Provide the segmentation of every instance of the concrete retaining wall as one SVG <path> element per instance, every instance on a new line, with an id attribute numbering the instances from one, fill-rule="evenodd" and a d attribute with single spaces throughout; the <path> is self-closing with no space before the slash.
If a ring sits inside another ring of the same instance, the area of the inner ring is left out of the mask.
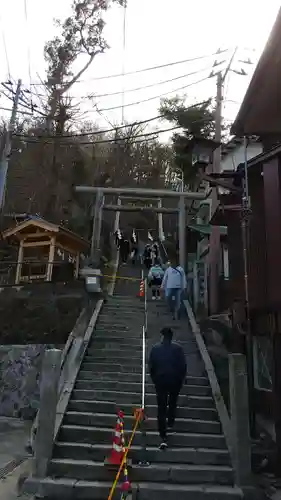
<path id="1" fill-rule="evenodd" d="M 54 347 L 54 345 L 34 344 L 32 345 L 10 345 L 0 346 L 0 416 L 19 417 L 25 419 L 33 419 L 39 405 L 39 393 L 40 375 L 43 356 L 46 348 Z"/>

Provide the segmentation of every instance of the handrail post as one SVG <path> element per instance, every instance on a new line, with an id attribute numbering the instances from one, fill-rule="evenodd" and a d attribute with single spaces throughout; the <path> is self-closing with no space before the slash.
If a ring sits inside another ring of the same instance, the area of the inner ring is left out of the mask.
<path id="1" fill-rule="evenodd" d="M 35 455 L 33 473 L 34 477 L 43 478 L 47 476 L 48 465 L 52 455 L 55 427 L 56 412 L 58 399 L 59 382 L 61 362 L 61 351 L 57 349 L 46 350 L 43 362 L 40 389 L 40 406 L 38 420 L 38 425 L 35 444 Z"/>
<path id="2" fill-rule="evenodd" d="M 229 373 L 230 395 L 231 418 L 233 437 L 233 464 L 236 477 L 236 482 L 238 486 L 243 487 L 251 485 L 251 448 L 249 424 L 249 411 L 247 371 L 245 356 L 239 353 L 231 353 L 229 356 Z"/>

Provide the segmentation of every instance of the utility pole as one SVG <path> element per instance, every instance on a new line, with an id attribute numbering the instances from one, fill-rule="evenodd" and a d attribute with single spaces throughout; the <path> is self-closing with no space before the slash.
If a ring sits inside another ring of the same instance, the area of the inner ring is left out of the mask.
<path id="1" fill-rule="evenodd" d="M 179 263 L 181 267 L 185 270 L 186 260 L 186 218 L 185 203 L 185 199 L 183 195 L 184 191 L 184 174 L 182 170 L 181 175 L 181 182 L 180 187 L 181 193 L 179 200 L 179 216 L 178 220 L 179 242 Z"/>
<path id="2" fill-rule="evenodd" d="M 16 120 L 21 90 L 22 81 L 19 79 L 17 84 L 17 88 L 14 97 L 12 111 L 8 127 L 5 134 L 4 141 L 4 146 L 1 159 L 0 168 L 0 210 L 3 210 L 5 202 L 5 196 L 7 176 L 10 156 L 11 155 L 12 137 Z"/>
<path id="3" fill-rule="evenodd" d="M 244 175 L 241 217 L 241 231 L 243 251 L 244 280 L 245 296 L 246 324 L 246 355 L 249 393 L 249 421 L 251 437 L 256 437 L 256 420 L 254 408 L 254 365 L 253 344 L 253 340 L 251 324 L 249 291 L 248 260 L 249 234 L 249 228 L 251 213 L 251 207 L 249 194 L 248 175 L 248 164 L 247 151 L 248 141 L 247 137 L 244 137 Z"/>
<path id="4" fill-rule="evenodd" d="M 217 313 L 219 304 L 219 296 L 218 291 L 219 285 L 219 281 L 220 245 L 220 230 L 218 226 L 212 226 L 210 238 L 210 252 L 209 256 L 210 276 L 210 313 L 213 314 Z M 223 91 L 223 87 L 227 76 L 232 66 L 238 48 L 237 46 L 234 50 L 229 62 L 223 74 L 221 70 L 217 74 L 216 110 L 215 113 L 215 140 L 221 143 L 222 135 L 222 113 Z M 213 173 L 219 173 L 221 168 L 221 145 L 214 151 L 213 162 Z M 218 202 L 218 196 L 217 187 L 212 188 L 211 201 L 211 217 L 217 208 Z"/>
<path id="5" fill-rule="evenodd" d="M 227 73 L 223 76 L 220 71 L 217 76 L 217 86 L 216 101 L 215 124 L 215 141 L 221 143 L 222 133 L 222 110 L 223 90 L 223 86 Z M 221 145 L 214 151 L 213 160 L 213 172 L 218 173 L 220 172 L 221 152 Z"/>
<path id="6" fill-rule="evenodd" d="M 212 226 L 212 229 L 210 237 L 210 310 L 211 314 L 216 313 L 218 308 L 218 296 L 219 274 L 220 239 L 220 230 L 218 226 Z M 215 139 L 217 142 L 221 142 L 222 103 L 223 97 L 223 85 L 224 79 L 220 70 L 217 76 L 216 110 L 215 113 Z M 221 155 L 221 145 L 214 151 L 213 160 L 213 173 L 220 173 Z M 215 211 L 218 204 L 218 198 L 217 187 L 212 188 L 211 201 L 211 216 Z"/>

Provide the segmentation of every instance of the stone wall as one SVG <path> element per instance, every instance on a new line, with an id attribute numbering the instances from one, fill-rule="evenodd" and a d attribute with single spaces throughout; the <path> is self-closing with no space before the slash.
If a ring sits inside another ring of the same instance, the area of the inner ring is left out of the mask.
<path id="1" fill-rule="evenodd" d="M 85 304 L 85 296 L 82 285 L 78 282 L 72 285 L 56 286 L 51 284 L 22 287 L 17 289 L 7 288 L 0 293 L 0 415 L 28 419 L 33 418 L 39 406 L 39 396 L 40 376 L 43 357 L 46 348 L 63 347 L 75 325 L 77 319 Z"/>
<path id="2" fill-rule="evenodd" d="M 0 345 L 50 344 L 64 344 L 78 317 L 85 304 L 85 296 L 82 288 L 73 289 L 65 287 L 63 290 L 53 289 L 51 287 L 38 285 L 32 289 L 27 288 L 17 291 L 10 288 L 4 289 L 0 295 Z"/>
<path id="3" fill-rule="evenodd" d="M 25 419 L 33 419 L 39 405 L 39 394 L 40 376 L 43 357 L 46 348 L 51 348 L 56 347 L 53 345 L 34 344 L 32 345 L 26 345 L 0 346 L 0 416 L 17 417 Z"/>

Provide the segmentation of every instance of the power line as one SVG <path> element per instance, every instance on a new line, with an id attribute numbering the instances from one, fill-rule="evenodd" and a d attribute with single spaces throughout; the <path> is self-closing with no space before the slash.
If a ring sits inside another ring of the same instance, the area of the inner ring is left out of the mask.
<path id="1" fill-rule="evenodd" d="M 118 95 L 125 93 L 134 92 L 157 86 L 168 83 L 200 73 L 212 69 L 213 66 L 206 66 L 206 67 L 187 73 L 167 80 L 163 80 L 142 86 L 136 88 L 128 89 L 123 90 L 110 93 L 100 94 L 91 94 L 84 96 L 74 96 L 66 95 L 70 98 L 77 99 L 83 99 L 100 98 L 113 96 Z M 43 94 L 35 93 L 32 94 L 39 97 L 43 97 L 47 98 L 47 96 Z M 226 61 L 222 61 L 221 64 Z"/>
<path id="2" fill-rule="evenodd" d="M 113 144 L 120 141 L 130 140 L 141 137 L 148 137 L 153 135 L 155 136 L 167 132 L 182 128 L 182 126 L 175 126 L 170 128 L 146 133 L 138 134 L 134 136 L 128 136 L 117 138 L 107 139 L 101 140 L 94 142 L 79 142 L 75 143 L 65 142 L 66 143 L 61 142 L 58 144 L 67 146 L 74 145 L 93 145 L 100 144 L 113 143 Z M 33 141 L 31 137 L 29 135 L 29 140 L 24 139 L 24 142 L 29 143 L 37 144 L 40 142 L 37 140 Z M 51 144 L 54 142 L 52 141 L 44 141 L 44 144 Z M 203 120 L 199 120 L 197 121 L 201 121 Z"/>
<path id="3" fill-rule="evenodd" d="M 33 113 L 22 111 L 18 110 L 17 113 L 23 114 L 26 115 L 33 116 Z M 12 111 L 13 110 L 8 108 L 2 107 L 0 107 L 0 110 L 8 111 L 10 114 Z"/>
<path id="4" fill-rule="evenodd" d="M 121 141 L 130 140 L 141 137 L 157 136 L 160 134 L 168 132 L 175 130 L 185 128 L 179 125 L 178 125 L 166 129 L 162 129 L 151 132 L 144 133 L 128 136 L 117 138 L 99 140 L 95 142 L 73 142 L 75 143 L 65 142 L 66 143 L 61 142 L 58 144 L 67 146 L 74 145 L 91 145 L 111 143 L 115 143 Z M 23 142 L 36 144 L 41 143 L 37 140 L 30 140 L 33 137 L 29 136 L 29 140 L 23 139 L 25 140 Z M 203 118 L 196 120 L 192 121 L 191 124 L 207 121 Z M 44 144 L 52 144 L 54 141 L 44 141 Z M 194 107 L 200 105 L 198 104 L 190 107 Z M 63 137 L 65 136 L 61 136 L 61 138 Z M 54 137 L 51 138 L 54 139 Z M 25 136 L 20 136 L 23 137 Z"/>
<path id="5" fill-rule="evenodd" d="M 163 80 L 150 84 L 135 88 L 131 89 L 127 89 L 123 91 L 113 92 L 111 93 L 92 95 L 93 97 L 98 98 L 113 96 L 122 94 L 123 92 L 126 93 L 133 92 L 150 88 L 164 84 L 176 81 L 183 78 L 197 74 L 201 72 L 210 70 L 213 66 L 208 66 L 195 71 L 190 72 L 186 74 L 175 77 L 167 80 Z M 87 96 L 90 97 L 92 96 Z"/>
<path id="6" fill-rule="evenodd" d="M 46 138 L 61 139 L 62 136 L 64 138 L 81 137 L 104 134 L 126 128 L 132 127 L 136 125 L 141 125 L 154 121 L 158 119 L 164 118 L 164 115 L 158 115 L 156 116 L 142 121 L 138 121 L 128 124 L 126 124 L 110 128 L 92 132 L 85 132 L 77 134 L 69 134 L 61 136 L 41 135 L 37 135 L 32 137 L 42 138 Z M 24 137 L 31 137 L 30 135 L 16 134 L 13 135 Z"/>
<path id="7" fill-rule="evenodd" d="M 37 105 L 33 104 L 32 105 L 23 100 L 23 99 L 21 96 L 20 99 L 19 105 L 26 109 L 31 110 L 33 114 L 35 112 L 37 113 L 45 118 L 46 118 L 47 115 L 46 114 L 41 112 L 39 109 L 34 109 L 37 108 Z M 12 96 L 7 95 L 4 91 L 1 91 L 1 94 L 5 96 L 5 97 L 13 102 L 15 94 L 15 93 L 12 88 L 8 88 L 8 87 L 6 84 L 2 83 L 2 85 L 8 91 L 12 93 Z"/>
<path id="8" fill-rule="evenodd" d="M 135 126 L 143 125 L 162 118 L 165 118 L 165 115 L 161 114 L 163 115 L 158 115 L 154 117 L 140 121 L 136 121 L 131 123 L 118 126 L 107 129 L 91 132 L 85 132 L 77 134 L 69 134 L 61 136 L 53 136 L 44 134 L 31 136 L 27 134 L 14 134 L 15 136 L 31 138 L 31 137 L 38 138 L 46 138 L 57 139 L 66 138 L 81 137 L 85 137 L 113 132 L 119 130 Z M 210 100 L 206 100 L 187 107 L 187 110 L 200 106 L 207 104 Z"/>
<path id="9" fill-rule="evenodd" d="M 137 74 L 144 72 L 155 70 L 172 66 L 185 63 L 194 61 L 211 57 L 218 54 L 219 53 L 217 52 L 211 54 L 199 56 L 183 60 L 171 62 L 161 65 L 149 67 L 124 73 L 124 76 L 128 75 Z M 90 80 L 101 80 L 110 78 L 114 78 L 118 77 L 123 76 L 122 73 L 121 74 L 117 74 L 98 77 L 93 78 Z M 218 52 L 222 53 L 228 51 L 228 49 Z"/>
<path id="10" fill-rule="evenodd" d="M 137 105 L 157 99 L 172 93 L 181 91 L 189 87 L 200 83 L 209 79 L 212 76 L 208 76 L 206 77 L 201 79 L 181 87 L 172 90 L 153 97 L 130 103 L 124 105 L 124 107 L 134 106 Z M 123 106 L 112 106 L 114 107 L 103 108 L 98 111 L 106 111 L 118 109 Z"/>
<path id="11" fill-rule="evenodd" d="M 228 51 L 230 49 L 224 49 L 210 54 L 199 56 L 178 61 L 175 61 L 163 64 L 131 71 L 123 74 L 124 76 L 142 73 L 142 72 L 146 72 L 163 68 L 170 67 L 176 65 L 190 62 L 203 59 L 209 58 L 214 56 Z M 99 77 L 90 78 L 86 80 L 79 80 L 75 83 L 84 82 L 101 80 L 113 78 L 122 77 L 123 76 L 122 72 L 118 74 L 106 75 Z M 32 83 L 33 86 L 42 86 L 42 83 Z"/>

